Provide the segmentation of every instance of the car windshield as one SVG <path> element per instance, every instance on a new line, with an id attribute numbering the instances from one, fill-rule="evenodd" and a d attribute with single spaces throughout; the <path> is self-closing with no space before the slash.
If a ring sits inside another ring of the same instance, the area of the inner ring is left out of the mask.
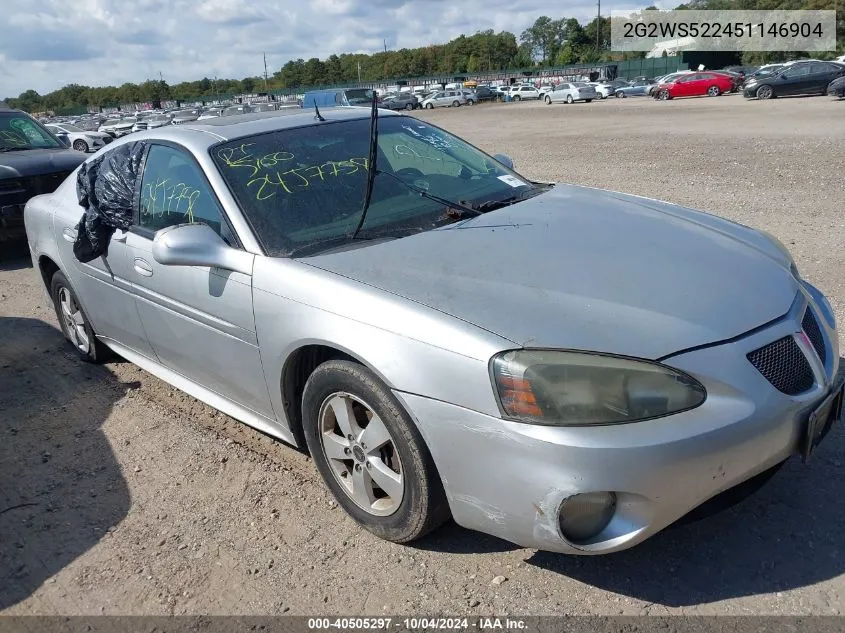
<path id="1" fill-rule="evenodd" d="M 0 113 L 0 151 L 24 150 L 33 149 L 62 147 L 60 143 L 43 127 L 25 114 L 11 113 Z"/>
<path id="2" fill-rule="evenodd" d="M 360 220 L 367 186 L 370 126 L 368 118 L 281 130 L 226 142 L 212 147 L 211 156 L 269 256 L 312 255 L 351 240 Z M 449 201 L 460 207 L 472 206 L 482 211 L 534 195 L 544 190 L 514 173 L 492 158 L 458 138 L 434 126 L 408 117 L 379 117 L 377 168 L 371 201 L 358 239 L 401 237 L 461 220 L 459 209 L 443 203 Z"/>

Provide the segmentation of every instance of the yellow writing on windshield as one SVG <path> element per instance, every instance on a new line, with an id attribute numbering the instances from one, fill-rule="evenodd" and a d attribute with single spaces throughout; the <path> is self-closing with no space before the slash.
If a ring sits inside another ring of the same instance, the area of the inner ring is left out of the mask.
<path id="1" fill-rule="evenodd" d="M 29 144 L 27 140 L 21 135 L 10 130 L 0 131 L 0 140 L 7 145 L 13 147 L 27 147 Z"/>
<path id="2" fill-rule="evenodd" d="M 268 172 L 253 178 L 247 182 L 247 187 L 255 191 L 255 199 L 260 201 L 274 197 L 277 193 L 292 194 L 309 188 L 314 181 L 326 181 L 327 179 L 353 175 L 360 172 L 367 172 L 369 165 L 367 158 L 356 157 L 337 161 L 328 161 L 318 165 L 307 165 L 283 171 Z"/>

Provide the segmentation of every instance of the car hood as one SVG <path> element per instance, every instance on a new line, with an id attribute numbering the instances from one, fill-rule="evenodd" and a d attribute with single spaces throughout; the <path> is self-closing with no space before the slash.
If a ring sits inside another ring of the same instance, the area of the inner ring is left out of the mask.
<path id="1" fill-rule="evenodd" d="M 74 150 L 62 148 L 55 148 L 51 149 L 34 149 L 14 152 L 6 152 L 0 153 L 0 179 L 18 178 L 73 170 L 87 158 L 85 154 Z"/>
<path id="2" fill-rule="evenodd" d="M 790 259 L 768 238 L 752 229 L 703 213 L 644 198 L 560 184 L 547 193 L 469 220 L 406 238 L 299 260 L 311 265 L 406 298 L 468 322 L 522 346 L 581 349 L 656 359 L 685 349 L 735 337 L 787 313 L 796 294 L 797 282 L 789 271 Z"/>

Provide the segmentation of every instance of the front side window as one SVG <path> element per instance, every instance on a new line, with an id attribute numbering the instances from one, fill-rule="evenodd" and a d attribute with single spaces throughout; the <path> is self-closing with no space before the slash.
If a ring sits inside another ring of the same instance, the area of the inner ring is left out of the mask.
<path id="1" fill-rule="evenodd" d="M 0 113 L 0 152 L 5 151 L 26 150 L 46 148 L 57 148 L 62 146 L 49 131 L 25 114 L 14 112 L 10 113 Z"/>
<path id="2" fill-rule="evenodd" d="M 152 145 L 147 156 L 141 187 L 139 227 L 154 232 L 173 225 L 198 222 L 207 224 L 231 244 L 232 240 L 223 218 L 223 213 L 200 168 L 191 157 L 181 150 L 165 145 Z"/>
<path id="3" fill-rule="evenodd" d="M 294 256 L 318 253 L 322 244 L 352 236 L 361 217 L 369 170 L 369 119 L 361 119 L 283 130 L 226 142 L 212 148 L 211 155 L 267 253 L 272 256 Z M 455 221 L 445 204 L 420 195 L 420 189 L 441 199 L 469 205 L 527 197 L 543 191 L 467 143 L 432 125 L 407 117 L 383 117 L 379 119 L 377 169 L 370 205 L 359 238 L 400 237 Z"/>
<path id="4" fill-rule="evenodd" d="M 809 74 L 810 70 L 810 64 L 800 64 L 788 68 L 783 74 L 783 78 L 792 78 L 804 76 Z"/>

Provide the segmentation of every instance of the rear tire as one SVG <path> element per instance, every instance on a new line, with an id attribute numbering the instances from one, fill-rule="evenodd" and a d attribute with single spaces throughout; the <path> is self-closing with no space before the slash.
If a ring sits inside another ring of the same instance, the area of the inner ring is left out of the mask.
<path id="1" fill-rule="evenodd" d="M 452 106 L 455 107 L 460 107 L 460 102 L 456 100 L 457 101 L 453 101 Z"/>
<path id="2" fill-rule="evenodd" d="M 618 91 L 615 93 L 615 97 L 618 98 L 625 98 L 626 96 L 624 92 Z"/>
<path id="3" fill-rule="evenodd" d="M 707 93 L 708 96 L 712 97 L 716 97 L 720 95 L 721 91 L 719 87 L 714 85 L 709 87 Z"/>
<path id="4" fill-rule="evenodd" d="M 306 382 L 302 400 L 303 424 L 307 444 L 319 472 L 337 501 L 356 522 L 380 538 L 399 543 L 406 543 L 419 538 L 440 525 L 450 517 L 444 489 L 428 449 L 414 424 L 386 385 L 368 369 L 354 362 L 342 360 L 330 360 L 317 367 Z"/>
<path id="5" fill-rule="evenodd" d="M 521 100 L 521 96 L 519 95 L 514 95 L 513 98 L 514 101 L 519 101 Z"/>
<path id="6" fill-rule="evenodd" d="M 593 100 L 591 99 L 585 99 L 586 104 L 587 103 L 589 103 Z"/>
<path id="7" fill-rule="evenodd" d="M 73 346 L 80 358 L 85 362 L 98 363 L 105 361 L 115 354 L 104 344 L 98 340 L 87 316 L 79 304 L 75 292 L 63 272 L 58 271 L 52 276 L 50 291 L 56 313 L 63 335 Z"/>
<path id="8" fill-rule="evenodd" d="M 425 103 L 425 108 L 428 109 L 433 109 L 434 107 L 435 106 L 431 103 L 427 103 L 426 105 Z"/>
<path id="9" fill-rule="evenodd" d="M 408 102 L 405 106 L 405 110 L 412 111 L 414 108 L 413 104 L 409 103 Z"/>

